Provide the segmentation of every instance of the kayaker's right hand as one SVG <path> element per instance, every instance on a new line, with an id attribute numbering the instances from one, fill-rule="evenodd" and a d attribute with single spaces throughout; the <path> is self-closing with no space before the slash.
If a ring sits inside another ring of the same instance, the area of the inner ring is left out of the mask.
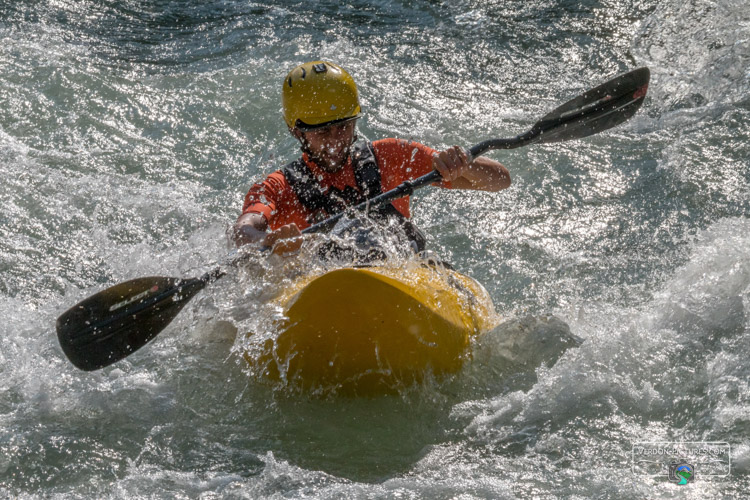
<path id="1" fill-rule="evenodd" d="M 268 234 L 261 242 L 262 246 L 272 248 L 272 254 L 281 255 L 292 253 L 298 251 L 301 246 L 303 241 L 302 234 L 297 225 L 294 223 L 282 226 Z"/>
<path id="2" fill-rule="evenodd" d="M 301 232 L 295 223 L 285 225 L 270 233 L 266 233 L 268 228 L 268 224 L 265 218 L 262 214 L 250 212 L 240 216 L 234 226 L 230 234 L 235 243 L 238 247 L 247 244 L 260 244 L 261 247 L 271 248 L 274 254 L 280 255 L 297 251 L 300 247 L 302 243 Z"/>

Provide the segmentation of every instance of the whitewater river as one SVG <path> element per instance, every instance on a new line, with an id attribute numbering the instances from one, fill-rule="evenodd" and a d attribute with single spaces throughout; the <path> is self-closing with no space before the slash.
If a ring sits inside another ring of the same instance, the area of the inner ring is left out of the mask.
<path id="1" fill-rule="evenodd" d="M 0 498 L 743 498 L 750 489 L 750 10 L 742 0 L 615 0 L 291 1 L 0 0 Z M 374 399 L 298 395 L 253 381 L 237 352 L 237 332 L 260 328 L 274 319 L 266 300 L 297 264 L 258 260 L 206 289 L 149 345 L 120 363 L 93 373 L 80 372 L 64 357 L 55 333 L 55 319 L 70 306 L 105 287 L 142 275 L 193 276 L 211 268 L 229 252 L 225 232 L 237 217 L 249 185 L 299 154 L 279 114 L 281 79 L 295 64 L 321 58 L 343 64 L 358 82 L 365 114 L 358 127 L 363 138 L 407 137 L 438 148 L 519 134 L 558 104 L 618 74 L 645 65 L 652 71 L 649 94 L 641 111 L 623 126 L 584 140 L 490 153 L 510 169 L 513 187 L 497 194 L 426 189 L 414 196 L 411 211 L 437 253 L 485 285 L 507 324 L 475 343 L 473 361 L 458 375 Z M 728 452 L 686 486 L 669 482 L 666 472 L 644 468 L 639 442 L 708 442 Z M 501 348 L 504 337 L 530 331 L 526 365 L 510 370 Z M 561 335 L 576 335 L 584 343 L 567 351 L 555 343 Z"/>

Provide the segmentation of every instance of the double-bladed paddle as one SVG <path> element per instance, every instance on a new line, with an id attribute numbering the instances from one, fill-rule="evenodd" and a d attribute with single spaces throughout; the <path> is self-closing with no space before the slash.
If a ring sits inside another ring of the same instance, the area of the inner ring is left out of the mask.
<path id="1" fill-rule="evenodd" d="M 56 327 L 59 341 L 64 353 L 76 367 L 88 371 L 100 369 L 124 358 L 145 345 L 170 323 L 192 297 L 210 283 L 225 275 L 224 267 L 218 267 L 198 278 L 143 277 L 118 284 L 97 293 L 70 308 L 57 319 Z M 567 102 L 546 115 L 525 133 L 509 139 L 491 139 L 480 143 L 467 150 L 472 159 L 492 149 L 512 149 L 536 143 L 540 144 L 558 142 L 582 138 L 601 132 L 624 122 L 634 115 L 645 99 L 650 76 L 648 68 L 643 67 L 619 76 Z M 366 211 L 404 196 L 410 195 L 415 190 L 440 180 L 440 173 L 434 171 L 411 181 L 406 181 L 395 188 L 358 205 L 353 210 Z M 306 234 L 328 230 L 342 217 L 342 212 L 302 231 Z"/>

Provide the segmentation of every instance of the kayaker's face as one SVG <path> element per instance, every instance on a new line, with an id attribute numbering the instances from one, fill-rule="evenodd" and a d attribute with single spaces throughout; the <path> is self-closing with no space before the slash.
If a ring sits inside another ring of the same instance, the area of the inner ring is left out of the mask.
<path id="1" fill-rule="evenodd" d="M 335 172 L 345 165 L 348 159 L 354 136 L 355 126 L 355 120 L 305 132 L 294 129 L 293 134 L 302 141 L 306 151 L 313 161 L 324 170 L 331 172 Z"/>

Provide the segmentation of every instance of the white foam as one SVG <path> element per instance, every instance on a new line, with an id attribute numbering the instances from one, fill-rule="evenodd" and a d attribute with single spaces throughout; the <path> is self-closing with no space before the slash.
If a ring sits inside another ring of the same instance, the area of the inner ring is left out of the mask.
<path id="1" fill-rule="evenodd" d="M 690 260 L 662 285 L 651 302 L 642 306 L 617 310 L 610 305 L 581 305 L 587 312 L 585 321 L 571 319 L 571 330 L 587 339 L 580 348 L 568 350 L 553 368 L 540 367 L 537 371 L 538 382 L 527 392 L 517 391 L 487 400 L 463 403 L 454 408 L 454 418 L 471 418 L 464 431 L 481 442 L 491 443 L 540 438 L 549 444 L 556 434 L 542 429 L 565 427 L 580 419 L 587 421 L 585 437 L 574 445 L 577 449 L 591 439 L 595 449 L 604 445 L 595 439 L 598 418 L 606 419 L 618 438 L 612 445 L 627 450 L 634 440 L 713 440 L 743 442 L 736 430 L 747 428 L 750 400 L 747 380 L 750 376 L 745 360 L 750 356 L 747 307 L 750 293 L 750 222 L 744 219 L 724 219 L 700 233 L 692 244 Z M 686 397 L 691 399 L 689 414 L 682 406 Z M 667 422 L 656 425 L 668 415 Z M 531 429 L 525 438 L 524 429 Z"/>

